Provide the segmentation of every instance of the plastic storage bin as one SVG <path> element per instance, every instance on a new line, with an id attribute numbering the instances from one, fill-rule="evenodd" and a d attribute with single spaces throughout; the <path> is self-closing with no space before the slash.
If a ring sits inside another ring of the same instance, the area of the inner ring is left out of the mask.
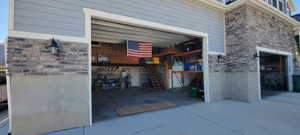
<path id="1" fill-rule="evenodd" d="M 184 71 L 190 71 L 191 69 L 191 65 L 193 64 L 189 63 L 184 63 Z"/>
<path id="2" fill-rule="evenodd" d="M 196 98 L 200 97 L 199 96 L 199 93 L 197 88 L 191 88 L 191 93 L 190 91 L 191 97 Z"/>
<path id="3" fill-rule="evenodd" d="M 293 83 L 294 91 L 296 92 L 300 92 L 300 75 L 294 75 L 293 78 Z"/>

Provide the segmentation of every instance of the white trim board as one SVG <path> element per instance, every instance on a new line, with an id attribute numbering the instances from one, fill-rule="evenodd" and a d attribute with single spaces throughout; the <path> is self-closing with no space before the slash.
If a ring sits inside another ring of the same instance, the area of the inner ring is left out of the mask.
<path id="1" fill-rule="evenodd" d="M 7 21 L 9 21 L 8 25 L 8 29 L 9 31 L 13 31 L 14 29 L 14 9 L 15 11 L 14 6 L 14 0 L 9 0 L 9 6 L 8 4 L 9 8 L 9 18 L 8 16 L 9 20 Z"/>
<path id="2" fill-rule="evenodd" d="M 37 33 L 31 32 L 15 31 L 9 31 L 8 33 L 8 37 L 15 37 L 24 38 L 37 39 L 41 39 L 48 40 L 54 38 L 59 40 L 73 42 L 84 43 L 88 43 L 89 40 L 87 38 L 81 37 L 74 37 L 70 36 L 56 35 L 49 34 Z"/>
<path id="3" fill-rule="evenodd" d="M 85 8 L 84 10 L 86 17 L 86 28 L 85 26 L 86 33 L 85 37 L 89 39 L 91 41 L 91 19 L 94 17 L 94 18 L 98 18 L 104 20 L 110 21 L 118 23 L 128 24 L 130 25 L 137 26 L 145 28 L 149 28 L 151 29 L 164 31 L 174 33 L 189 35 L 203 38 L 203 44 L 204 42 L 203 48 L 204 68 L 204 83 L 205 89 L 204 87 L 205 93 L 205 102 L 210 102 L 209 91 L 209 72 L 208 67 L 209 69 L 208 62 L 208 35 L 207 33 L 199 32 L 187 29 L 177 27 L 148 21 L 143 20 L 126 16 L 123 16 L 115 14 L 99 11 L 94 10 Z M 92 99 L 91 92 L 90 94 L 90 110 L 92 113 L 92 109 L 91 105 L 92 103 Z M 92 75 L 91 72 L 91 68 L 90 68 L 89 74 L 90 80 Z M 92 42 L 89 42 L 89 47 L 91 51 L 91 43 Z M 92 57 L 89 57 L 90 62 Z M 92 91 L 91 86 L 90 88 L 90 92 Z M 89 51 L 89 56 L 91 56 L 91 54 Z M 90 66 L 88 67 L 91 67 L 91 61 Z M 89 120 L 92 121 L 92 118 Z"/>
<path id="4" fill-rule="evenodd" d="M 256 47 L 256 49 L 262 52 L 264 52 L 280 55 L 284 55 L 289 56 L 293 54 L 291 53 L 286 51 L 282 51 L 274 49 L 272 49 L 261 47 Z"/>
<path id="5" fill-rule="evenodd" d="M 213 55 L 222 55 L 226 56 L 226 53 L 220 52 L 209 51 L 208 54 Z"/>

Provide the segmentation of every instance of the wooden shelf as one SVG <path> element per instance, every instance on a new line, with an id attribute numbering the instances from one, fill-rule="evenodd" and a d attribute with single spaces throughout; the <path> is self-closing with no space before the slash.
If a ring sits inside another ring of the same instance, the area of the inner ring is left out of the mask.
<path id="1" fill-rule="evenodd" d="M 171 71 L 174 73 L 187 73 L 185 74 L 192 73 L 202 73 L 204 71 L 200 70 L 196 70 L 198 71 Z"/>
<path id="2" fill-rule="evenodd" d="M 159 57 L 164 56 L 176 54 L 176 52 L 165 52 L 161 53 L 155 54 L 152 56 L 156 57 Z"/>
<path id="3" fill-rule="evenodd" d="M 184 56 L 190 55 L 202 52 L 202 50 L 200 49 L 196 50 L 187 52 L 183 52 L 177 53 L 174 55 L 175 57 Z"/>
<path id="4" fill-rule="evenodd" d="M 115 64 L 112 63 L 108 64 L 94 63 L 91 65 L 95 67 L 100 66 L 146 66 L 143 64 L 117 64 L 113 63 Z"/>

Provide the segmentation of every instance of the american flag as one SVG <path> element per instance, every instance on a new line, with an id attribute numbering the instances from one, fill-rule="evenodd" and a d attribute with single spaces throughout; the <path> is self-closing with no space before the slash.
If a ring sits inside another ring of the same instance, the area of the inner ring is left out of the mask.
<path id="1" fill-rule="evenodd" d="M 153 47 L 152 43 L 147 43 L 132 41 L 127 41 L 127 56 L 130 56 L 140 58 L 151 58 L 152 56 L 152 45 Z"/>

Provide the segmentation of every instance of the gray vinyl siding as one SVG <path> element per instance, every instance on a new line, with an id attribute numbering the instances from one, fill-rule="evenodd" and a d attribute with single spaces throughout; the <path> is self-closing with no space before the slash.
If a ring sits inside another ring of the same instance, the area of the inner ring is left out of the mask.
<path id="1" fill-rule="evenodd" d="M 21 31 L 54 34 L 69 36 L 83 37 L 85 33 L 85 16 L 82 8 L 89 8 L 101 11 L 128 16 L 149 21 L 180 27 L 206 33 L 209 35 L 209 51 L 220 52 L 224 52 L 224 33 L 225 35 L 224 26 L 224 13 L 223 13 L 198 2 L 193 2 L 189 0 L 15 0 L 15 22 L 14 26 L 16 31 Z"/>

